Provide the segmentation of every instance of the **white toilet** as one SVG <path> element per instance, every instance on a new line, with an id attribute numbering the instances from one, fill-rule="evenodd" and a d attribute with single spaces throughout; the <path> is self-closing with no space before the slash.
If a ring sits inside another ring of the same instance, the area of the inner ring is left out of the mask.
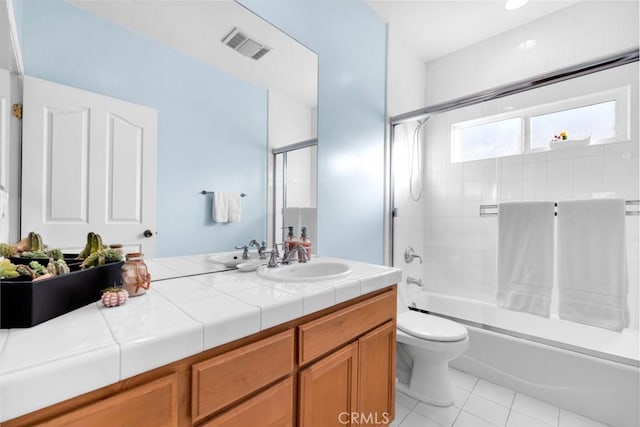
<path id="1" fill-rule="evenodd" d="M 404 301 L 404 284 L 400 284 L 399 289 L 399 307 L 397 319 L 397 348 L 398 376 L 397 389 L 408 395 L 425 402 L 438 406 L 451 406 L 454 401 L 448 363 L 463 354 L 468 347 L 468 330 L 463 326 L 450 320 L 416 311 L 408 310 L 406 305 L 402 306 Z"/>

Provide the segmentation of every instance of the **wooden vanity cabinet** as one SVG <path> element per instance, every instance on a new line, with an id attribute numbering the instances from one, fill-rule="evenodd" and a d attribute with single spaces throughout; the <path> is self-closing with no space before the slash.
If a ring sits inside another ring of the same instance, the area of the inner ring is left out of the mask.
<path id="1" fill-rule="evenodd" d="M 300 427 L 367 425 L 382 425 L 390 423 L 394 419 L 395 399 L 395 339 L 396 335 L 395 318 L 396 306 L 395 293 L 383 294 L 299 326 L 299 360 L 302 367 L 299 373 L 299 398 L 298 421 Z"/>
<path id="2" fill-rule="evenodd" d="M 293 409 L 294 398 L 293 379 L 290 377 L 285 380 L 280 382 L 261 393 L 245 401 L 220 415 L 218 415 L 201 425 L 203 427 L 229 427 L 252 426 L 291 427 L 294 425 Z"/>
<path id="3" fill-rule="evenodd" d="M 193 365 L 192 370 L 192 413 L 193 421 L 197 422 L 225 407 L 239 401 L 254 392 L 292 373 L 294 368 L 294 339 L 293 328 L 286 331 Z"/>
<path id="4" fill-rule="evenodd" d="M 395 348 L 396 288 L 393 286 L 221 346 L 20 417 L 0 423 L 0 427 L 56 426 L 217 427 L 247 426 L 276 427 L 303 426 L 307 427 L 385 425 L 393 421 L 395 396 Z"/>
<path id="5" fill-rule="evenodd" d="M 172 427 L 178 425 L 178 377 L 174 375 L 169 375 L 112 396 L 108 398 L 67 413 L 44 422 L 35 424 L 40 426 L 53 427 L 63 426 L 68 427 L 84 427 L 89 426 L 94 427 L 143 426 Z"/>

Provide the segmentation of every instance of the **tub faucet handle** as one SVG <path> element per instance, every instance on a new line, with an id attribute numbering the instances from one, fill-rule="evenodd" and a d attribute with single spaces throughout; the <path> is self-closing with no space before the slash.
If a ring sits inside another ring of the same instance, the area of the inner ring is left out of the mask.
<path id="1" fill-rule="evenodd" d="M 407 246 L 404 253 L 404 259 L 405 263 L 411 263 L 417 257 L 422 265 L 423 261 L 421 257 L 421 256 L 416 254 L 414 249 L 410 246 Z"/>

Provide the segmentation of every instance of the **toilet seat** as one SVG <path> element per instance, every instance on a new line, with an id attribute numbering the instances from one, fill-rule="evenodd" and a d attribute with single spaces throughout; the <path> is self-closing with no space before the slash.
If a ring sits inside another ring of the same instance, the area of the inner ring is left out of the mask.
<path id="1" fill-rule="evenodd" d="M 451 342 L 460 341 L 466 339 L 468 335 L 468 331 L 464 326 L 449 320 L 440 317 L 419 312 L 414 310 L 399 313 L 397 319 L 397 328 L 408 334 L 425 340 L 441 342 Z"/>

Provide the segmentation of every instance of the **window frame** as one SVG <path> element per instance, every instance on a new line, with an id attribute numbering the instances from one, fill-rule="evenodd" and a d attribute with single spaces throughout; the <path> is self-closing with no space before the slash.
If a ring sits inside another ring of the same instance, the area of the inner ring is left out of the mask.
<path id="1" fill-rule="evenodd" d="M 630 114 L 631 90 L 630 85 L 615 88 L 562 100 L 479 118 L 451 124 L 450 144 L 451 150 L 451 163 L 460 163 L 506 157 L 513 155 L 520 155 L 550 151 L 549 147 L 531 148 L 531 118 L 535 117 L 612 101 L 615 101 L 615 136 L 601 140 L 592 139 L 590 145 L 597 145 L 630 141 Z M 521 117 L 520 151 L 509 155 L 466 160 L 455 160 L 456 132 L 457 130 L 511 119 Z"/>

